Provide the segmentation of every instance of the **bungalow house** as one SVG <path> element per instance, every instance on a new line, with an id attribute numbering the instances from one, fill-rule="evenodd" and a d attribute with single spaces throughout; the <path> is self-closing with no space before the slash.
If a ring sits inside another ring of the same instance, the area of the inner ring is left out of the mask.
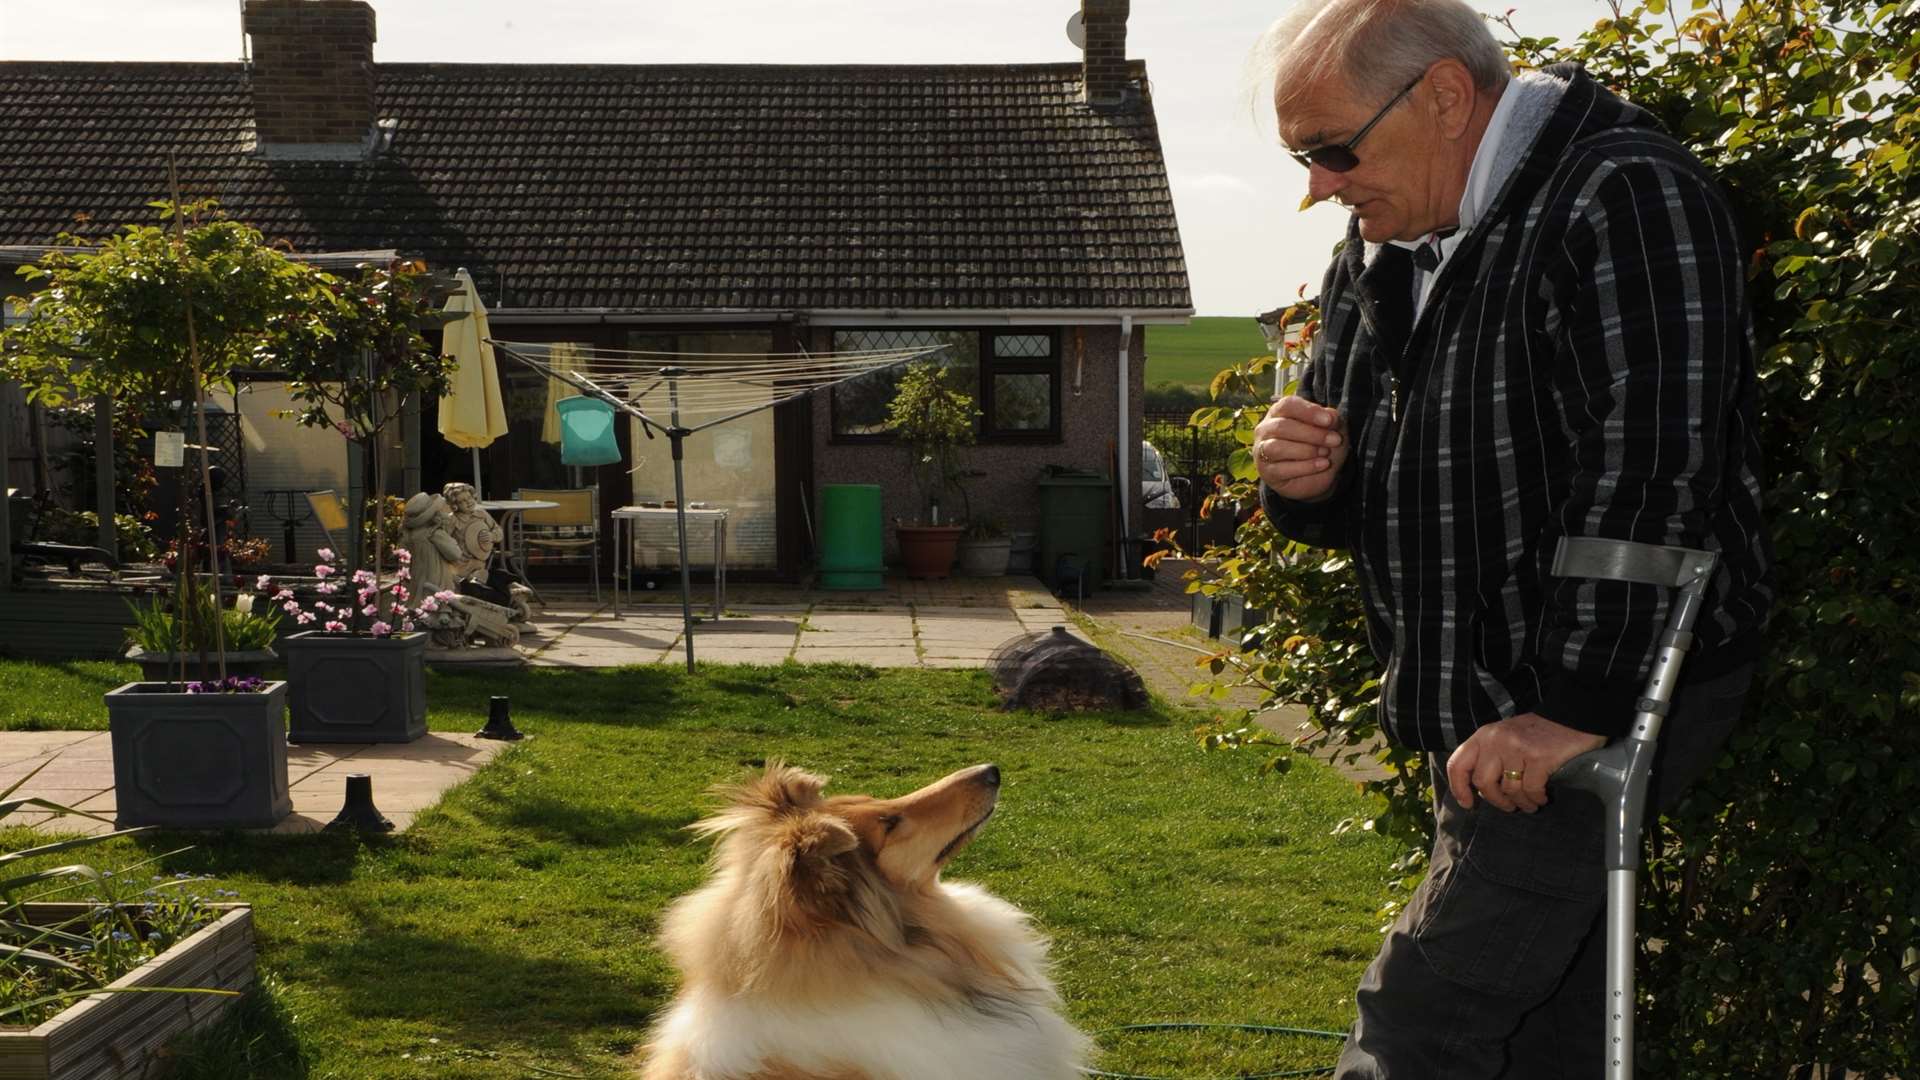
<path id="1" fill-rule="evenodd" d="M 376 64 L 374 10 L 362 0 L 246 0 L 242 17 L 252 57 L 243 63 L 0 63 L 0 263 L 29 261 L 61 231 L 101 236 L 120 223 L 150 220 L 173 154 L 186 198 L 216 198 L 226 212 L 305 253 L 391 250 L 474 275 L 497 339 L 664 352 L 791 353 L 939 344 L 980 407 L 972 506 L 1018 530 L 1036 525 L 1035 479 L 1050 464 L 1114 474 L 1123 512 L 1136 529 L 1144 326 L 1190 318 L 1189 286 L 1144 65 L 1124 57 L 1128 0 L 1085 0 L 1082 63 L 940 66 Z M 909 515 L 905 455 L 881 432 L 887 392 L 869 384 L 816 395 L 688 440 L 689 496 L 733 508 L 729 572 L 791 577 L 804 569 L 821 484 L 878 481 L 886 492 L 885 516 Z M 286 395 L 264 376 L 227 403 L 244 428 L 254 531 L 278 539 L 277 528 L 260 514 L 268 490 L 349 486 L 340 445 L 275 417 Z M 547 380 L 502 357 L 511 433 L 482 452 L 486 495 L 570 484 L 546 425 Z M 623 463 L 594 469 L 602 510 L 673 491 L 666 447 L 622 423 Z M 468 455 L 437 438 L 431 411 L 410 421 L 392 449 L 408 483 L 428 487 L 469 476 Z M 0 291 L 26 288 L 0 265 Z"/>

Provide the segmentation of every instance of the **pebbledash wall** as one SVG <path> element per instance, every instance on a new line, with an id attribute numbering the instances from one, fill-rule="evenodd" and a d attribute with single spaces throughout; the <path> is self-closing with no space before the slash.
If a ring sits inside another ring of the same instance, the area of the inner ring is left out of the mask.
<path id="1" fill-rule="evenodd" d="M 1058 331 L 1061 340 L 1058 390 L 1060 397 L 1060 434 L 1055 442 L 982 443 L 966 449 L 966 465 L 987 475 L 973 481 L 969 493 L 975 514 L 994 516 L 1011 531 L 1034 532 L 1039 521 L 1038 481 L 1045 466 L 1061 465 L 1115 476 L 1118 355 L 1121 329 L 1117 323 L 1080 326 L 1083 349 L 1073 348 L 1074 326 L 1034 328 Z M 876 483 L 882 485 L 883 521 L 916 516 L 907 455 L 895 443 L 835 441 L 829 396 L 820 393 L 813 404 L 813 472 L 818 485 L 837 483 Z M 1128 430 L 1118 447 L 1134 447 L 1126 469 L 1130 482 L 1129 528 L 1139 533 L 1143 507 L 1138 487 L 1141 398 L 1144 388 L 1145 330 L 1137 325 L 1133 328 L 1128 367 Z M 824 352 L 832 347 L 832 330 L 815 327 L 810 348 Z M 890 527 L 885 538 L 889 559 L 898 554 Z"/>

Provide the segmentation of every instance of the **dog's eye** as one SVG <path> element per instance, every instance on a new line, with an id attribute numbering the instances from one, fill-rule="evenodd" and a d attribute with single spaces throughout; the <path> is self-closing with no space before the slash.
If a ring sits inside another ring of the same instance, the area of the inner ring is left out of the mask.
<path id="1" fill-rule="evenodd" d="M 881 818 L 880 820 L 886 832 L 890 833 L 901 823 L 902 819 L 899 815 L 888 815 Z"/>

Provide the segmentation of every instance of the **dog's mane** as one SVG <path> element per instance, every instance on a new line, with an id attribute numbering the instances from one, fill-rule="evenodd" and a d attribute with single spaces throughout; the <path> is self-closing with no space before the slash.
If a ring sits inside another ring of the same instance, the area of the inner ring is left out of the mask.
<path id="1" fill-rule="evenodd" d="M 987 1013 L 1014 1012 L 1054 997 L 1040 970 L 1045 945 L 1017 913 L 967 886 L 901 887 L 886 878 L 851 826 L 822 795 L 826 778 L 774 761 L 762 775 L 742 785 L 717 789 L 725 808 L 689 827 L 697 834 L 718 840 L 708 883 L 675 903 L 664 920 L 661 939 L 691 987 L 702 980 L 723 993 L 771 993 L 789 1001 L 819 1000 L 881 982 L 923 1000 L 959 1003 Z"/>

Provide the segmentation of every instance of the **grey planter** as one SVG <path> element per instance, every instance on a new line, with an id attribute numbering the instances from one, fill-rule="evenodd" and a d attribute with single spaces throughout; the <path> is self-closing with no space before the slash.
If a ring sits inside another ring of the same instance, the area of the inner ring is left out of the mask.
<path id="1" fill-rule="evenodd" d="M 191 694 L 170 692 L 166 683 L 129 683 L 107 693 L 118 824 L 123 827 L 147 825 L 186 828 L 270 828 L 291 813 L 285 731 L 287 683 L 273 682 L 260 694 Z"/>
<path id="2" fill-rule="evenodd" d="M 426 733 L 425 658 L 429 635 L 419 631 L 386 638 L 356 637 L 309 632 L 288 637 L 281 645 L 287 660 L 290 710 L 288 737 L 290 742 L 411 742 Z"/>
<path id="3" fill-rule="evenodd" d="M 136 645 L 127 652 L 126 659 L 139 664 L 142 669 L 142 680 L 148 682 L 168 682 L 176 676 L 178 669 L 178 654 L 169 652 L 148 652 Z M 231 651 L 226 652 L 226 672 L 231 677 L 264 677 L 267 668 L 278 661 L 278 654 L 270 648 L 257 650 Z M 190 681 L 199 679 L 199 653 L 188 653 L 186 667 Z M 208 650 L 209 673 L 217 673 L 213 650 Z"/>
<path id="4" fill-rule="evenodd" d="M 1010 538 L 1000 537 L 989 539 L 962 539 L 958 551 L 959 567 L 962 575 L 973 577 L 991 577 L 1004 576 L 1008 570 L 1012 543 Z"/>

